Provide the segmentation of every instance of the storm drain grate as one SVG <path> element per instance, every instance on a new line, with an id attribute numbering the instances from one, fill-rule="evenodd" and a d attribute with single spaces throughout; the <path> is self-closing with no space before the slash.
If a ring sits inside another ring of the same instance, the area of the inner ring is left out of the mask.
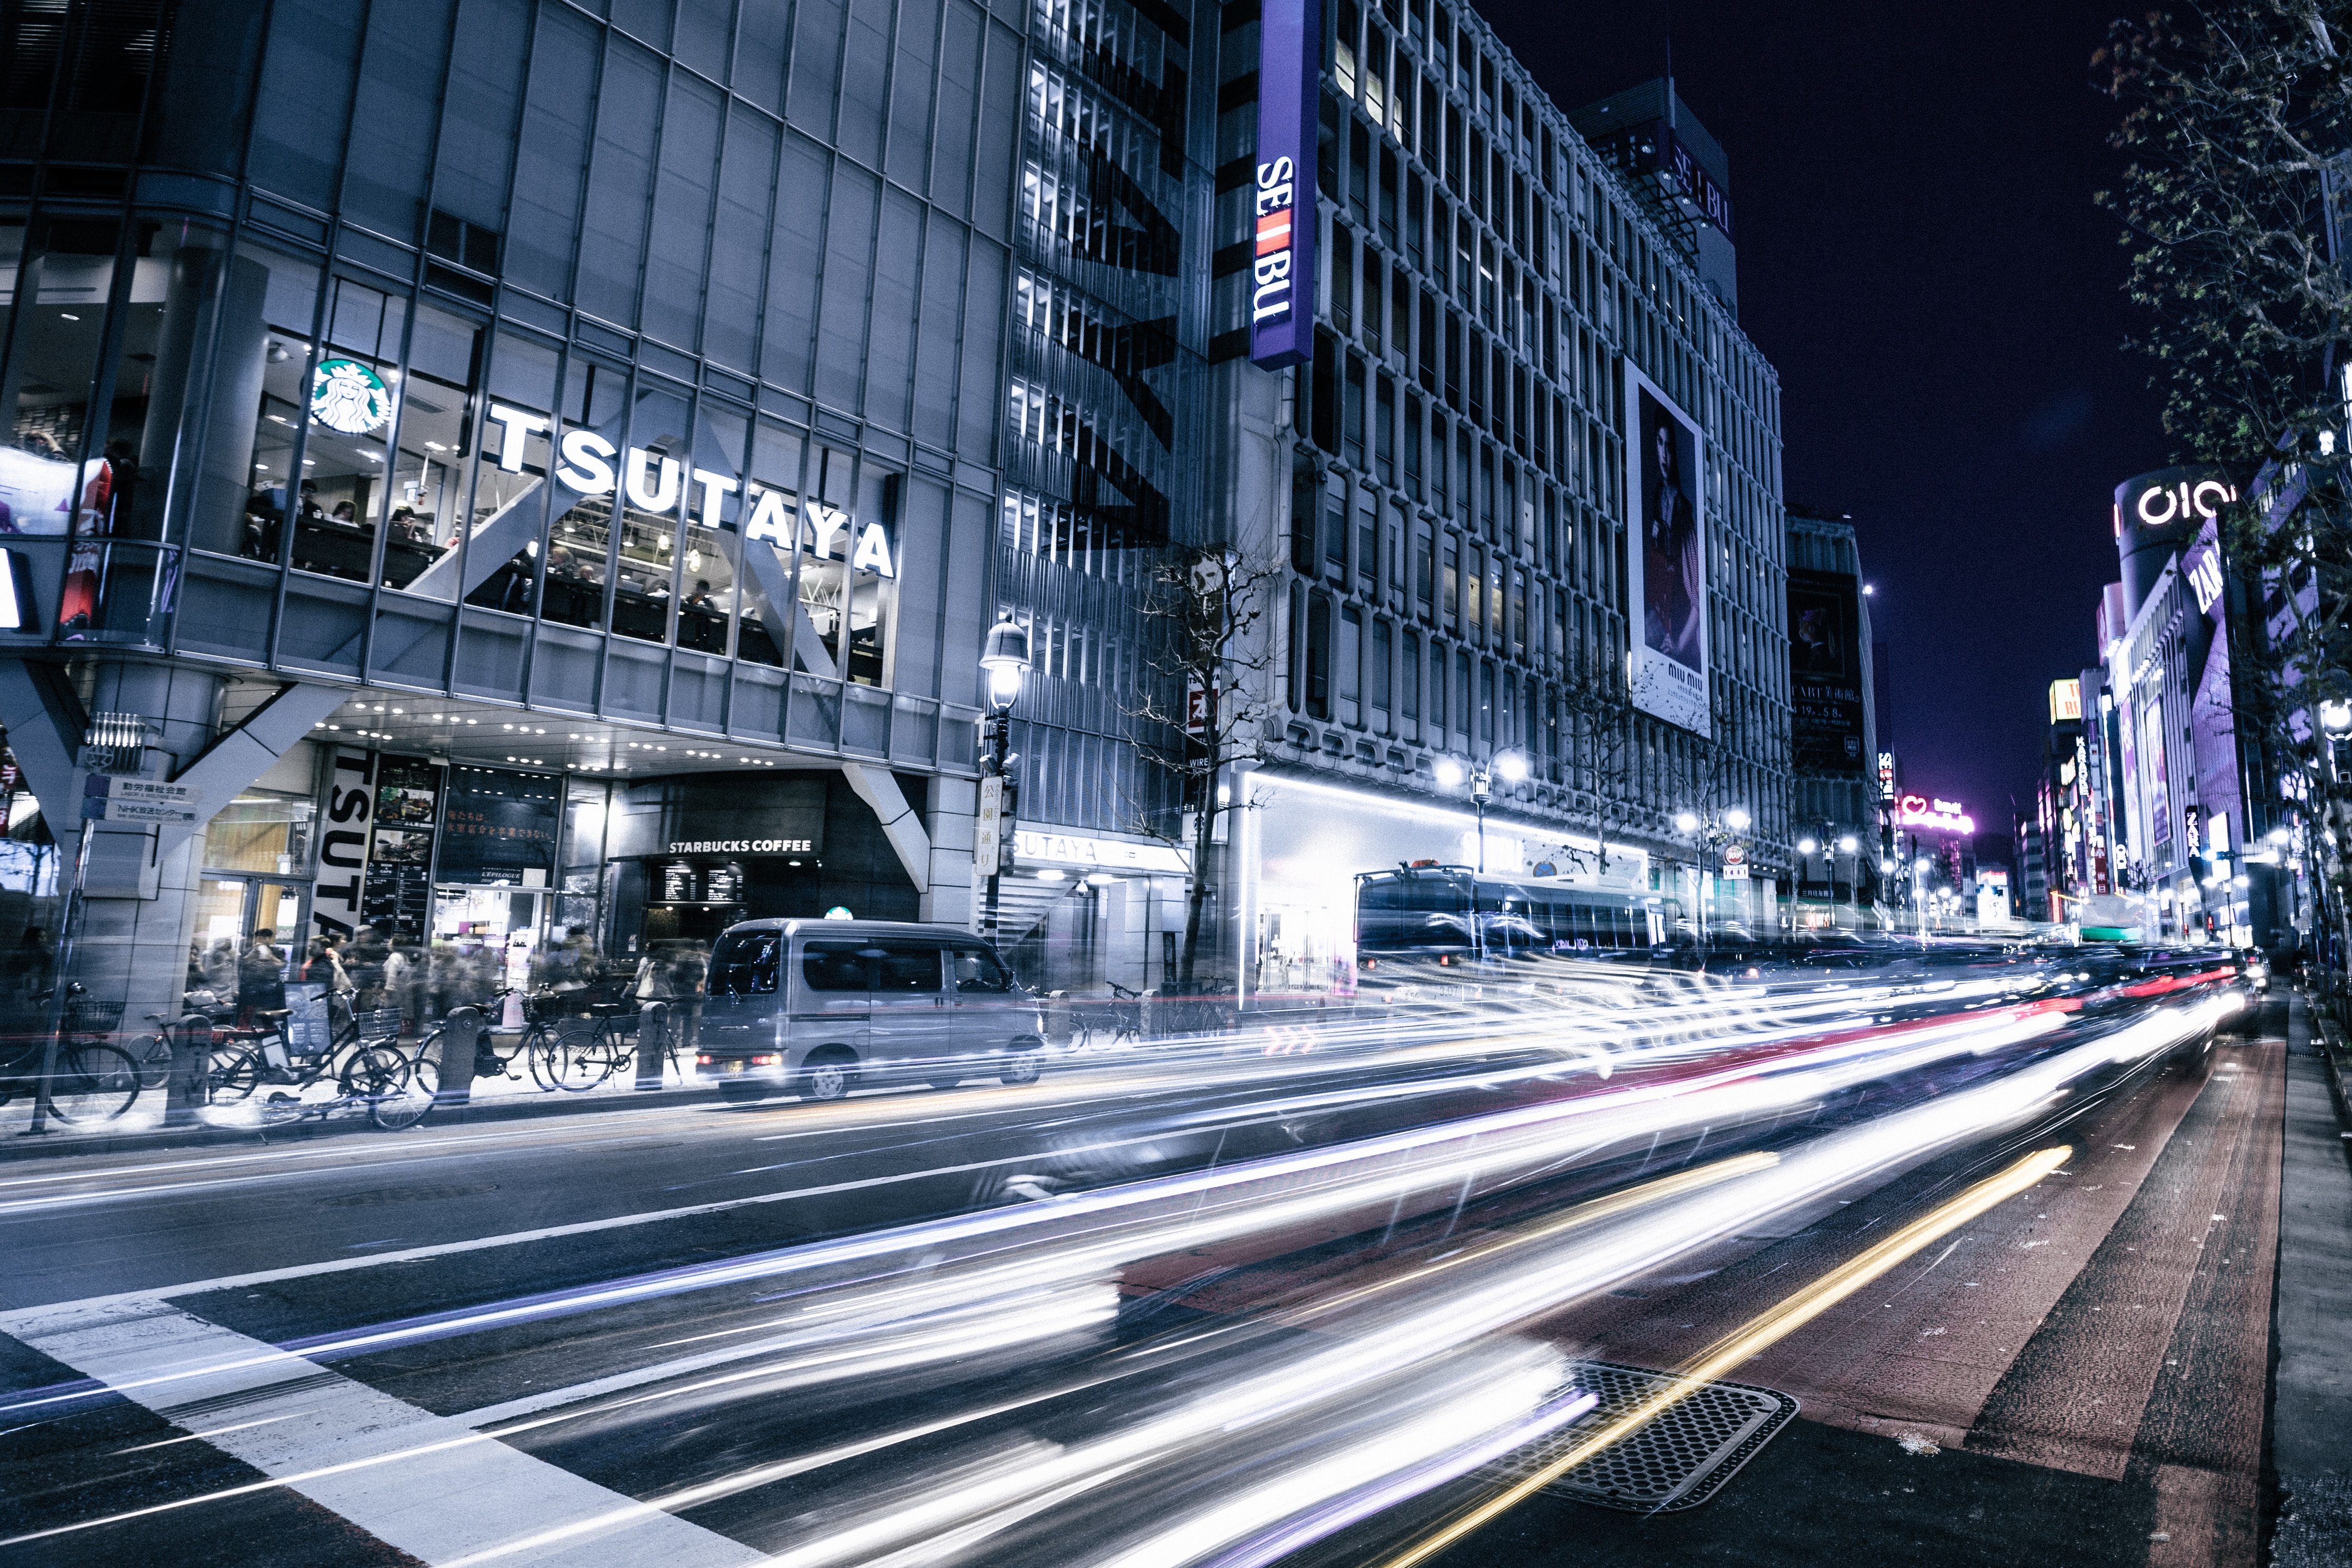
<path id="1" fill-rule="evenodd" d="M 1799 1401 L 1788 1395 L 1752 1385 L 1710 1381 L 1677 1401 L 1636 1433 L 1602 1451 L 1544 1489 L 1554 1495 L 1638 1513 L 1691 1509 L 1711 1499 L 1799 1410 Z M 1671 1380 L 1666 1374 L 1632 1366 L 1590 1362 L 1577 1364 L 1573 1382 L 1599 1396 L 1598 1407 L 1572 1427 L 1513 1458 L 1511 1468 L 1521 1475 L 1540 1468 Z"/>

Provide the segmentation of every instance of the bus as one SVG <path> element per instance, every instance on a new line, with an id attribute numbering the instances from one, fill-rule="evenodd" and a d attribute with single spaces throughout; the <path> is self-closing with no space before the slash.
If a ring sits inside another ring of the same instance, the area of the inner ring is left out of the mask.
<path id="1" fill-rule="evenodd" d="M 1419 956 L 1501 958 L 1558 953 L 1603 957 L 1648 950 L 1664 942 L 1677 913 L 1664 895 L 1480 874 L 1467 867 L 1418 862 L 1392 871 L 1360 873 L 1356 877 L 1356 943 L 1360 965 L 1375 964 L 1383 957 Z"/>

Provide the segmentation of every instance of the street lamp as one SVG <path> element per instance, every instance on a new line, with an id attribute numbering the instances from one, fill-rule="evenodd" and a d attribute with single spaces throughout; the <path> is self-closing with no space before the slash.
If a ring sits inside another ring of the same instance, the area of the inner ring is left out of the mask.
<path id="1" fill-rule="evenodd" d="M 1498 777 L 1504 783 L 1514 784 L 1526 780 L 1529 770 L 1526 756 L 1515 750 L 1500 752 L 1481 765 L 1466 768 L 1462 762 L 1450 757 L 1440 758 L 1433 769 L 1440 785 L 1449 789 L 1460 787 L 1466 778 L 1477 816 L 1477 872 L 1483 874 L 1485 868 L 1484 816 Z"/>
<path id="2" fill-rule="evenodd" d="M 1021 694 L 1030 664 L 1030 643 L 1028 630 L 1007 614 L 989 630 L 979 663 L 985 680 L 986 716 L 982 722 L 982 776 L 974 859 L 986 876 L 982 934 L 992 945 L 998 936 L 1003 849 L 1017 810 L 1017 784 L 1011 771 L 1018 758 L 1009 752 L 1010 714 Z"/>
<path id="3" fill-rule="evenodd" d="M 1696 858 L 1694 862 L 1696 926 L 1704 963 L 1706 935 L 1706 903 L 1709 894 L 1706 880 L 1716 862 L 1717 852 L 1750 826 L 1753 818 L 1743 808 L 1732 807 L 1721 812 L 1720 826 L 1706 821 L 1698 813 L 1684 809 L 1672 819 L 1678 832 L 1691 839 Z"/>
<path id="4" fill-rule="evenodd" d="M 1801 855 L 1810 857 L 1816 853 L 1820 847 L 1818 841 L 1811 837 L 1808 836 L 1799 840 L 1796 848 Z"/>

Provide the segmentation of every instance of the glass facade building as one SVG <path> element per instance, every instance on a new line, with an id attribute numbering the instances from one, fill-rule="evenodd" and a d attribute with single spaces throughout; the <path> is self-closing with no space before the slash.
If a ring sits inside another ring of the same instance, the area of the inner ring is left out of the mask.
<path id="1" fill-rule="evenodd" d="M 10 85 L 0 136 L 0 706 L 15 766 L 0 945 L 31 925 L 57 943 L 63 886 L 82 868 L 75 972 L 133 1011 L 170 1011 L 260 941 L 286 973 L 316 938 L 380 929 L 415 952 L 418 1009 L 504 981 L 633 967 L 746 915 L 824 912 L 970 920 L 977 649 L 999 614 L 1029 626 L 1034 665 L 1013 723 L 1022 794 L 1003 925 L 1025 972 L 1050 986 L 1162 981 L 1183 916 L 1184 740 L 1152 594 L 1204 549 L 1231 550 L 1281 581 L 1262 632 L 1247 803 L 1218 840 L 1216 972 L 1253 987 L 1332 986 L 1350 967 L 1341 877 L 1423 851 L 1461 861 L 1469 810 L 1438 784 L 1440 759 L 1524 752 L 1532 776 L 1496 797 L 1490 846 L 1514 869 L 1658 882 L 1675 855 L 1673 813 L 1739 805 L 1756 814 L 1758 863 L 1785 862 L 1788 736 L 1777 382 L 1643 182 L 1590 147 L 1465 5 L 1333 0 L 1324 16 L 1316 352 L 1294 371 L 1248 364 L 1245 286 L 1260 11 L 1140 0 L 415 0 L 266 6 L 241 0 L 1 8 Z M 1708 735 L 1638 712 L 1630 687 L 1627 367 L 1686 412 L 1700 436 Z M 84 806 L 131 779 L 169 788 L 167 810 Z M 1339 852 L 1310 831 L 1338 808 L 1362 831 Z"/>
<path id="2" fill-rule="evenodd" d="M 624 956 L 747 912 L 968 917 L 975 673 L 1005 501 L 998 466 L 1030 49 L 1027 13 L 958 0 L 806 0 L 789 12 L 700 1 L 431 0 L 292 5 L 135 3 L 7 9 L 10 92 L 0 133 L 0 541 L 17 585 L 0 643 L 21 844 L 92 842 L 79 966 L 116 995 L 176 1013 L 184 952 L 275 931 L 296 967 L 307 939 L 393 914 L 397 942 L 498 941 L 502 960 L 576 939 Z M 195 821 L 133 824 L 74 810 L 92 772 L 178 782 Z M 57 937 L 55 857 L 14 877 L 21 918 Z M 487 859 L 461 843 L 470 779 L 491 832 L 530 852 Z M 376 825 L 352 843 L 321 828 L 363 777 Z M 89 737 L 129 723 L 130 743 L 94 766 Z"/>

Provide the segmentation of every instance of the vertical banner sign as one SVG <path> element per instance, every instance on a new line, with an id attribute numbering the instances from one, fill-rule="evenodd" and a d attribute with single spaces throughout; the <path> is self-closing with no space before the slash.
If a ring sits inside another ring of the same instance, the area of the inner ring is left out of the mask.
<path id="1" fill-rule="evenodd" d="M 367 864 L 373 803 L 373 753 L 339 750 L 334 755 L 329 781 L 318 877 L 312 895 L 313 936 L 352 936 L 361 922 L 363 882 Z"/>
<path id="2" fill-rule="evenodd" d="M 1004 808 L 1005 779 L 999 774 L 983 777 L 980 782 L 973 848 L 975 874 L 983 877 L 999 874 L 1003 868 L 1003 852 L 1005 837 Z"/>
<path id="3" fill-rule="evenodd" d="M 1312 359 L 1316 276 L 1317 117 L 1319 95 L 1321 0 L 1265 0 L 1262 7 L 1258 118 L 1252 211 L 1254 228 L 1250 302 L 1251 361 L 1262 368 L 1277 371 Z"/>

